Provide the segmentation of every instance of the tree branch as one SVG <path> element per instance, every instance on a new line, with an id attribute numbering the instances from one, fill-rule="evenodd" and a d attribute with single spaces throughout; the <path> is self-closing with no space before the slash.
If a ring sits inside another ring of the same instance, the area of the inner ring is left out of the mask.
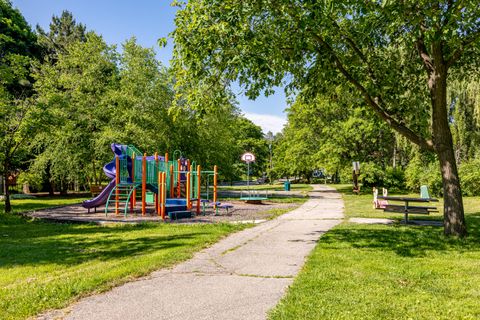
<path id="1" fill-rule="evenodd" d="M 467 47 L 478 39 L 480 38 L 480 30 L 476 30 L 478 31 L 472 33 L 468 36 L 471 36 L 466 38 L 462 42 L 459 48 L 457 48 L 447 61 L 446 64 L 447 68 L 450 68 L 454 63 L 458 61 L 463 53 Z"/>
<path id="2" fill-rule="evenodd" d="M 335 62 L 336 67 L 345 78 L 361 92 L 366 102 L 380 118 L 384 120 L 388 125 L 414 143 L 418 145 L 425 150 L 434 151 L 433 143 L 431 140 L 427 140 L 421 137 L 407 127 L 401 124 L 390 115 L 378 104 L 379 98 L 373 98 L 368 92 L 347 70 L 330 45 L 323 40 L 323 38 L 316 34 L 313 34 L 314 38 L 322 45 L 327 48 Z"/>
<path id="3" fill-rule="evenodd" d="M 434 70 L 434 66 L 433 61 L 428 52 L 424 42 L 423 33 L 422 34 L 416 41 L 416 46 L 423 64 L 426 71 L 429 76 Z"/>
<path id="4" fill-rule="evenodd" d="M 374 82 L 376 83 L 378 80 L 367 58 L 353 40 L 344 32 L 341 36 L 346 40 L 353 50 L 357 55 L 365 64 L 367 68 L 368 72 L 368 73 Z M 335 20 L 332 20 L 332 23 L 336 26 L 340 33 L 342 30 L 338 24 Z"/>

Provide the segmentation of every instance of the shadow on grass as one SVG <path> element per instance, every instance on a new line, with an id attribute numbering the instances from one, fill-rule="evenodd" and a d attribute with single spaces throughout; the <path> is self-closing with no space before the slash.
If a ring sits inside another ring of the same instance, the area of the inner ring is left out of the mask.
<path id="1" fill-rule="evenodd" d="M 184 233 L 178 232 L 172 234 L 167 231 L 163 232 L 157 225 L 149 224 L 130 225 L 110 227 L 91 225 L 55 224 L 44 222 L 34 222 L 18 217 L 2 214 L 0 218 L 0 267 L 8 267 L 16 265 L 36 265 L 43 264 L 74 265 L 84 263 L 90 260 L 104 260 L 117 259 L 128 256 L 133 258 L 138 255 L 156 251 L 191 245 L 207 234 L 199 230 L 195 232 L 185 231 Z M 152 232 L 151 228 L 159 228 L 158 232 Z"/>
<path id="2" fill-rule="evenodd" d="M 74 204 L 78 204 L 89 198 L 84 197 L 79 197 L 76 195 L 69 196 L 61 196 L 45 197 L 41 197 L 30 199 L 12 199 L 12 210 L 16 213 L 25 212 L 43 209 Z M 0 204 L 0 213 L 4 211 L 4 203 L 3 200 Z"/>
<path id="3" fill-rule="evenodd" d="M 344 248 L 348 246 L 353 248 L 377 251 L 391 251 L 402 257 L 410 257 L 414 258 L 426 256 L 427 253 L 433 251 L 440 252 L 457 251 L 455 252 L 476 251 L 480 251 L 480 212 L 467 216 L 467 222 L 469 231 L 469 235 L 466 239 L 462 239 L 453 237 L 445 237 L 441 228 L 429 226 L 395 225 L 385 226 L 363 225 L 348 225 L 335 229 L 323 236 L 321 242 L 326 244 L 330 248 Z"/>

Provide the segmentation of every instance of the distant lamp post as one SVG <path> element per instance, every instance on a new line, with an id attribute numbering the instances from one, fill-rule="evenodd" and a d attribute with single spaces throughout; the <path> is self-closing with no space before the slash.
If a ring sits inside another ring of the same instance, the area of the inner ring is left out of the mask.
<path id="1" fill-rule="evenodd" d="M 272 132 L 270 130 L 266 135 L 266 139 L 268 140 L 269 152 L 269 169 L 268 174 L 269 180 L 269 184 L 272 184 L 272 176 L 271 178 L 273 168 L 272 157 L 272 145 L 274 138 L 274 136 Z"/>

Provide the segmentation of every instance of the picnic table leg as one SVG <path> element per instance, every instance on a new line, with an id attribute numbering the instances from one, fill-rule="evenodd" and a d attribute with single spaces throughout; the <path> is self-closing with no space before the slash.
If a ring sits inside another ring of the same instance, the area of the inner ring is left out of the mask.
<path id="1" fill-rule="evenodd" d="M 405 211 L 404 209 L 405 223 L 407 226 L 408 222 L 408 201 L 405 201 Z"/>
<path id="2" fill-rule="evenodd" d="M 205 202 L 202 202 L 202 215 L 205 216 Z"/>

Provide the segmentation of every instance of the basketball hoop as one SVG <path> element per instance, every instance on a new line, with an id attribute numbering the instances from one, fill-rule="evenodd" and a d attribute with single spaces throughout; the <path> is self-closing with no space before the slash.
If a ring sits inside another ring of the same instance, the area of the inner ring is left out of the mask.
<path id="1" fill-rule="evenodd" d="M 255 158 L 254 154 L 247 152 L 243 154 L 242 153 L 241 160 L 247 163 L 255 162 Z"/>

